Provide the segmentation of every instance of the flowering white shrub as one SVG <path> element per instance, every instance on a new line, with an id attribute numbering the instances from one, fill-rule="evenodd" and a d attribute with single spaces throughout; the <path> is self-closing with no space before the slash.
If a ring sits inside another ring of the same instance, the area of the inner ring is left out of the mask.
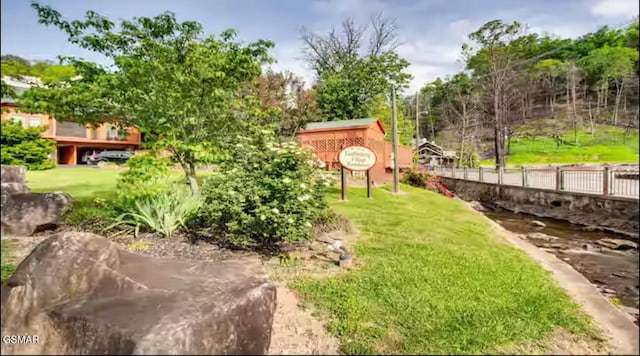
<path id="1" fill-rule="evenodd" d="M 196 221 L 202 227 L 214 226 L 223 234 L 227 242 L 243 247 L 256 246 L 271 247 L 282 242 L 297 242 L 311 239 L 314 223 L 326 208 L 324 193 L 329 184 L 319 170 L 310 152 L 299 147 L 296 142 L 278 142 L 271 131 L 261 130 L 240 138 L 229 150 L 228 155 L 220 165 L 219 172 L 204 181 L 202 189 L 203 205 Z"/>

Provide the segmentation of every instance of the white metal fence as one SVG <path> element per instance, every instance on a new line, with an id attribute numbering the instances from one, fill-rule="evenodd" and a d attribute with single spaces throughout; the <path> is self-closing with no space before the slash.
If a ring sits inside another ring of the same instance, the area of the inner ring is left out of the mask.
<path id="1" fill-rule="evenodd" d="M 639 198 L 640 188 L 640 167 L 587 167 L 557 166 L 555 167 L 537 167 L 503 168 L 499 170 L 485 167 L 475 168 L 447 168 L 441 167 L 429 168 L 438 176 L 513 186 L 517 186 L 573 192 L 626 197 Z"/>

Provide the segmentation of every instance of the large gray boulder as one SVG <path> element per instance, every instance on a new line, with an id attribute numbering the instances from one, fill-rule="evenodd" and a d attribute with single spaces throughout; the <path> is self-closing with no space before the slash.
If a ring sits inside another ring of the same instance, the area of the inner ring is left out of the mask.
<path id="1" fill-rule="evenodd" d="M 70 195 L 63 193 L 19 193 L 17 194 L 3 194 L 1 197 L 1 234 L 4 236 L 29 236 L 39 231 L 55 227 L 59 224 L 63 214 L 69 210 L 72 206 L 73 200 Z"/>
<path id="2" fill-rule="evenodd" d="M 2 183 L 18 183 L 24 185 L 25 181 L 26 167 L 22 166 L 18 166 L 0 165 L 0 178 Z"/>
<path id="3" fill-rule="evenodd" d="M 122 250 L 105 238 L 87 233 L 63 233 L 55 235 L 40 243 L 20 265 L 2 290 L 1 323 L 2 335 L 38 335 L 38 343 L 2 344 L 2 354 L 103 354 L 120 355 L 145 354 L 266 354 L 270 344 L 272 323 L 276 304 L 276 289 L 263 272 L 258 260 L 244 259 L 217 262 L 164 259 L 141 255 Z"/>
<path id="4" fill-rule="evenodd" d="M 25 179 L 26 167 L 20 166 L 10 166 L 2 165 L 0 168 L 1 169 L 0 176 L 1 181 L 0 186 L 0 191 L 1 195 L 5 195 L 21 193 L 27 193 L 31 192 L 25 183 Z"/>

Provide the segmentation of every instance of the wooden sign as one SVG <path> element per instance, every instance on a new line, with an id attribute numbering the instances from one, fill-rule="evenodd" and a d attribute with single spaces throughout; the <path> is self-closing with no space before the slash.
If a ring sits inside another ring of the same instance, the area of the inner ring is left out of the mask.
<path id="1" fill-rule="evenodd" d="M 342 165 L 341 172 L 342 200 L 346 201 L 346 191 L 347 181 L 345 171 L 345 169 L 358 172 L 365 171 L 366 173 L 367 187 L 367 197 L 371 199 L 371 184 L 369 170 L 375 165 L 377 158 L 374 152 L 369 148 L 362 146 L 351 146 L 343 149 L 339 154 L 339 161 Z"/>
<path id="2" fill-rule="evenodd" d="M 339 154 L 339 161 L 343 167 L 352 171 L 367 171 L 375 165 L 377 159 L 375 153 L 370 149 L 366 147 L 362 146 L 351 146 L 342 150 Z"/>

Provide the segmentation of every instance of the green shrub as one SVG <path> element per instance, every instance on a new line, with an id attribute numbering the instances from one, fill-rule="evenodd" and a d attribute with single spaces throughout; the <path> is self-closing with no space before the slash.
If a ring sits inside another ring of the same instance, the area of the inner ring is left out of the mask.
<path id="1" fill-rule="evenodd" d="M 80 201 L 74 204 L 73 208 L 69 212 L 65 214 L 64 221 L 70 225 L 80 227 L 84 231 L 90 232 L 98 234 L 104 232 L 105 227 L 109 225 L 118 214 L 113 205 L 108 203 L 102 199 L 97 198 L 93 201 Z"/>
<path id="2" fill-rule="evenodd" d="M 56 145 L 54 141 L 42 138 L 41 134 L 46 130 L 46 126 L 24 128 L 21 123 L 17 123 L 8 120 L 1 123 L 1 149 L 0 156 L 2 165 L 14 165 L 25 166 L 31 170 L 41 170 L 54 168 L 55 164 L 49 157 L 55 150 Z"/>
<path id="3" fill-rule="evenodd" d="M 314 234 L 317 236 L 326 233 L 335 231 L 352 232 L 353 228 L 349 219 L 345 216 L 341 214 L 337 213 L 332 209 L 328 208 L 320 215 L 314 224 Z"/>
<path id="4" fill-rule="evenodd" d="M 127 212 L 134 209 L 136 202 L 146 199 L 148 200 L 163 194 L 171 190 L 172 184 L 169 174 L 169 167 L 171 163 L 168 159 L 158 157 L 155 153 L 151 152 L 131 157 L 127 162 L 128 169 L 124 170 L 120 173 L 116 188 L 117 189 L 115 203 L 116 208 L 122 212 Z"/>
<path id="5" fill-rule="evenodd" d="M 189 218 L 196 213 L 201 204 L 199 199 L 193 195 L 187 187 L 175 187 L 177 188 L 159 194 L 155 196 L 146 196 L 135 202 L 133 208 L 129 211 L 117 217 L 115 223 L 110 228 L 120 225 L 125 225 L 132 226 L 135 230 L 134 234 L 136 237 L 141 229 L 149 230 L 160 234 L 164 237 L 170 237 L 178 228 L 183 227 Z"/>
<path id="6" fill-rule="evenodd" d="M 313 236 L 313 225 L 325 208 L 324 191 L 328 184 L 320 173 L 313 160 L 310 152 L 302 149 L 294 142 L 277 142 L 272 131 L 263 130 L 258 132 L 252 132 L 247 136 L 238 138 L 237 143 L 228 149 L 228 153 L 219 165 L 220 171 L 204 180 L 202 190 L 203 206 L 195 222 L 201 227 L 215 227 L 225 237 L 224 241 L 238 247 L 258 247 L 267 248 L 276 247 L 282 242 L 306 241 Z"/>
<path id="7" fill-rule="evenodd" d="M 424 188 L 433 191 L 438 192 L 437 184 L 439 183 L 439 178 L 433 174 L 423 169 L 417 170 L 410 170 L 405 172 L 402 178 L 401 182 L 412 186 L 417 187 Z"/>

